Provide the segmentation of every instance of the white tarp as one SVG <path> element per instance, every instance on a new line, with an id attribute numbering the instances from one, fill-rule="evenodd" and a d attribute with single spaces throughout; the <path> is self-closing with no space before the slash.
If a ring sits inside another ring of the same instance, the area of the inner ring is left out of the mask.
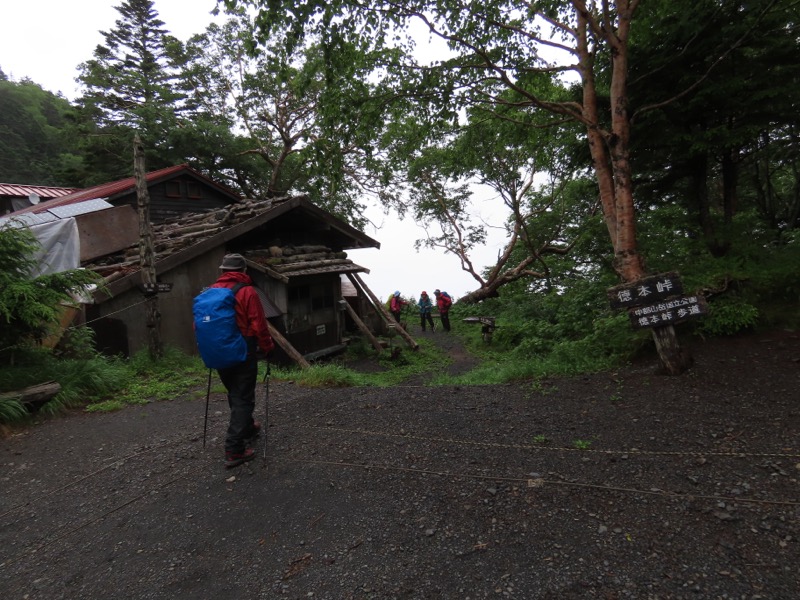
<path id="1" fill-rule="evenodd" d="M 77 223 L 75 218 L 67 218 L 30 226 L 31 231 L 41 245 L 35 256 L 38 266 L 34 268 L 33 276 L 62 272 L 67 270 L 79 268 L 80 264 L 80 241 Z"/>

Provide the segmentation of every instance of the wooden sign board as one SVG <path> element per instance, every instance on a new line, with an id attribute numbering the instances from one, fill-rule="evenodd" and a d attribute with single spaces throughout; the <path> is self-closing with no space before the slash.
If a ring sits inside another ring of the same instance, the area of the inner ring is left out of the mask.
<path id="1" fill-rule="evenodd" d="M 704 316 L 708 314 L 708 306 L 706 300 L 701 295 L 672 298 L 658 303 L 632 308 L 628 310 L 632 325 L 636 329 L 673 325 L 690 319 Z"/>
<path id="2" fill-rule="evenodd" d="M 643 278 L 633 283 L 618 285 L 606 291 L 612 308 L 627 308 L 635 306 L 650 305 L 666 299 L 683 293 L 682 283 L 678 273 L 672 272 Z"/>
<path id="3" fill-rule="evenodd" d="M 155 283 L 145 283 L 140 286 L 143 293 L 146 294 L 153 294 L 170 292 L 172 290 L 173 284 L 168 282 L 159 282 Z"/>

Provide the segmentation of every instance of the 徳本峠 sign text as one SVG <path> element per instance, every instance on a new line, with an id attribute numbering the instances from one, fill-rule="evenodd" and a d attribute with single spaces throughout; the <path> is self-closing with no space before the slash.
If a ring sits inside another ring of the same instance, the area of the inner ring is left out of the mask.
<path id="1" fill-rule="evenodd" d="M 623 284 L 609 289 L 607 293 L 612 308 L 625 308 L 647 304 L 651 304 L 683 293 L 683 289 L 679 274 L 671 272 L 644 278 L 632 284 Z"/>
<path id="2" fill-rule="evenodd" d="M 708 305 L 701 295 L 682 296 L 683 289 L 679 274 L 672 272 L 647 277 L 632 283 L 619 285 L 609 289 L 607 293 L 612 308 L 627 308 L 634 329 L 659 327 L 677 324 L 686 320 L 708 314 Z"/>

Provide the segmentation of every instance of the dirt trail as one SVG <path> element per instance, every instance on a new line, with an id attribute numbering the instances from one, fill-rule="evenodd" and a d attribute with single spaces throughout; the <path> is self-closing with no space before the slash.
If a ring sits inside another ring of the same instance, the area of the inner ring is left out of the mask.
<path id="1" fill-rule="evenodd" d="M 0 588 L 4 599 L 208 598 L 292 599 L 477 598 L 571 599 L 756 598 L 792 600 L 800 596 L 800 340 L 794 332 L 775 333 L 696 345 L 696 368 L 679 378 L 658 376 L 653 362 L 611 372 L 526 385 L 443 388 L 418 386 L 313 390 L 278 381 L 272 386 L 267 464 L 260 459 L 231 472 L 222 468 L 222 444 L 228 408 L 221 394 L 212 398 L 207 448 L 202 445 L 204 400 L 178 399 L 102 415 L 77 414 L 43 422 L 0 442 Z M 465 368 L 467 359 L 454 361 L 451 368 Z"/>

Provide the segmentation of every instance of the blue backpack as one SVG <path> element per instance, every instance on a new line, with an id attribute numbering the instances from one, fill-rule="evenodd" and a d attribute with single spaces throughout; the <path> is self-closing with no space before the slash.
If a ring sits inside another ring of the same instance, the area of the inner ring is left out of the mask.
<path id="1" fill-rule="evenodd" d="M 235 295 L 245 284 L 240 283 L 231 288 L 208 288 L 193 299 L 194 329 L 199 353 L 206 367 L 216 369 L 231 367 L 246 360 L 248 352 L 247 343 L 236 323 Z"/>

